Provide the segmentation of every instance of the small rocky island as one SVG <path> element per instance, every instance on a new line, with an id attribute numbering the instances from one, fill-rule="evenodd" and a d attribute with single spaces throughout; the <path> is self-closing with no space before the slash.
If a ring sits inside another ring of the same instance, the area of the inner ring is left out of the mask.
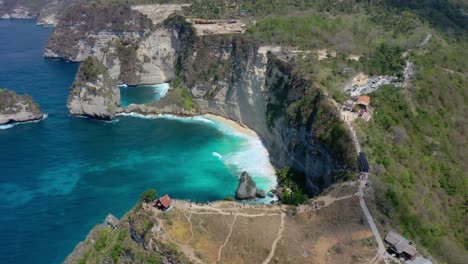
<path id="1" fill-rule="evenodd" d="M 113 118 L 118 110 L 120 105 L 120 93 L 116 81 L 109 77 L 109 75 L 104 65 L 95 57 L 88 57 L 80 66 L 74 82 L 71 89 L 67 104 L 70 114 L 84 116 L 98 119 L 109 120 Z"/>
<path id="2" fill-rule="evenodd" d="M 241 176 L 238 187 L 236 193 L 236 198 L 240 200 L 245 200 L 257 198 L 265 198 L 265 191 L 260 189 L 257 189 L 256 184 L 248 173 L 244 171 L 241 175 Z"/>
<path id="3" fill-rule="evenodd" d="M 13 123 L 18 122 L 22 122 L 38 120 L 42 119 L 44 117 L 44 113 L 41 110 L 38 104 L 34 102 L 31 96 L 27 95 L 20 95 L 10 90 L 4 89 L 0 89 L 0 125 Z"/>

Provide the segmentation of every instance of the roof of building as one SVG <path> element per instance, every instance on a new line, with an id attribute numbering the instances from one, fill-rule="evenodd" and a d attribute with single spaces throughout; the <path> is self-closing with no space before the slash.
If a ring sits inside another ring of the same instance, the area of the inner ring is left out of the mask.
<path id="1" fill-rule="evenodd" d="M 429 260 L 423 257 L 419 256 L 417 257 L 413 260 L 409 260 L 404 263 L 408 264 L 433 264 L 432 261 Z"/>
<path id="2" fill-rule="evenodd" d="M 159 198 L 159 201 L 163 207 L 167 208 L 171 206 L 172 201 L 168 195 L 167 194 L 163 196 L 164 197 Z"/>
<path id="3" fill-rule="evenodd" d="M 415 247 L 411 245 L 409 241 L 405 238 L 399 234 L 393 231 L 390 231 L 386 236 L 384 240 L 395 248 L 395 251 L 399 254 L 403 253 L 403 252 L 411 256 L 415 256 L 417 253 L 417 251 Z"/>
<path id="4" fill-rule="evenodd" d="M 417 253 L 417 251 L 415 247 L 407 243 L 402 241 L 396 245 L 395 246 L 396 252 L 400 254 L 403 253 L 405 253 L 411 256 L 415 256 Z"/>
<path id="5" fill-rule="evenodd" d="M 368 96 L 359 96 L 357 102 L 357 104 L 363 105 L 367 105 L 366 106 L 370 104 L 370 97 Z"/>
<path id="6" fill-rule="evenodd" d="M 384 240 L 388 243 L 392 245 L 395 245 L 398 244 L 400 241 L 407 240 L 399 234 L 393 231 L 391 231 L 385 236 Z"/>

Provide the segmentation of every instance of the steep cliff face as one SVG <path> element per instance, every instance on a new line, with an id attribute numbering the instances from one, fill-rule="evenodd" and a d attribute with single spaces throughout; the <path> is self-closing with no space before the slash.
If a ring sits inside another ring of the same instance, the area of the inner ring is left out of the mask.
<path id="1" fill-rule="evenodd" d="M 355 153 L 349 133 L 339 118 L 339 113 L 328 98 L 322 91 L 312 85 L 306 76 L 300 76 L 294 73 L 294 66 L 270 53 L 267 48 L 256 46 L 254 41 L 240 35 L 232 36 L 225 35 L 196 37 L 186 32 L 180 34 L 178 39 L 190 43 L 179 43 L 178 62 L 179 73 L 201 113 L 207 112 L 226 117 L 241 122 L 256 131 L 263 140 L 272 158 L 272 162 L 278 167 L 289 166 L 304 173 L 306 177 L 306 188 L 310 194 L 315 194 L 332 183 L 332 171 L 355 167 Z"/>
<path id="2" fill-rule="evenodd" d="M 133 43 L 138 39 L 146 34 L 151 30 L 152 22 L 145 16 L 138 12 L 134 11 L 128 6 L 87 6 L 77 5 L 69 8 L 55 29 L 48 41 L 45 50 L 45 57 L 60 58 L 71 61 L 80 62 L 89 56 L 94 56 L 101 58 L 108 48 L 109 43 L 122 40 L 128 43 Z"/>
<path id="3" fill-rule="evenodd" d="M 44 52 L 45 57 L 58 58 L 76 62 L 81 62 L 89 56 L 95 56 L 104 63 L 109 70 L 110 76 L 119 82 L 130 85 L 151 84 L 156 84 L 170 81 L 174 76 L 174 63 L 176 50 L 171 45 L 172 32 L 166 27 L 162 25 L 154 25 L 149 18 L 127 6 L 100 6 L 95 7 L 89 6 L 74 6 L 65 14 L 49 39 Z"/>
<path id="4" fill-rule="evenodd" d="M 105 67 L 96 57 L 88 57 L 82 64 L 79 69 L 71 90 L 68 100 L 67 106 L 71 115 L 79 115 L 99 119 L 112 119 L 117 111 L 119 110 L 120 102 L 120 93 L 116 81 L 109 77 Z"/>
<path id="5" fill-rule="evenodd" d="M 32 98 L 28 95 L 19 95 L 12 91 L 4 89 L 0 89 L 0 125 L 8 123 L 17 122 L 21 122 L 37 120 L 41 119 L 44 115 L 39 107 L 40 106 L 33 102 Z"/>

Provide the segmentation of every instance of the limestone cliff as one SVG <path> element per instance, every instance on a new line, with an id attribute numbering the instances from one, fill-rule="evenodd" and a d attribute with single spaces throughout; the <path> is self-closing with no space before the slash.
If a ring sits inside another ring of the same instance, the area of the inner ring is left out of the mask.
<path id="1" fill-rule="evenodd" d="M 175 50 L 171 45 L 172 32 L 166 27 L 162 25 L 154 25 L 149 18 L 127 6 L 100 5 L 95 7 L 82 5 L 70 8 L 57 26 L 47 43 L 44 53 L 45 57 L 56 58 L 77 62 L 82 62 L 87 56 L 94 56 L 103 61 L 107 67 L 112 78 L 129 85 L 148 84 L 156 84 L 170 81 L 174 75 Z"/>
<path id="2" fill-rule="evenodd" d="M 69 112 L 73 115 L 79 115 L 99 119 L 112 119 L 120 106 L 120 93 L 116 81 L 110 78 L 104 65 L 95 57 L 88 57 L 80 66 L 71 90 L 67 105 Z"/>
<path id="3" fill-rule="evenodd" d="M 176 18 L 171 18 L 177 26 L 178 38 L 172 40 L 180 42 L 172 45 L 178 47 L 177 73 L 189 91 L 198 108 L 200 113 L 211 113 L 241 122 L 257 132 L 266 146 L 276 167 L 290 166 L 306 175 L 306 188 L 310 194 L 315 194 L 333 182 L 332 173 L 342 169 L 354 169 L 356 165 L 355 154 L 350 135 L 340 120 L 338 111 L 327 96 L 310 82 L 308 76 L 301 76 L 295 73 L 293 63 L 287 62 L 268 52 L 266 48 L 257 46 L 253 40 L 240 35 L 218 35 L 197 37 L 190 31 L 190 27 Z"/>
<path id="4" fill-rule="evenodd" d="M 0 125 L 9 123 L 30 121 L 42 119 L 44 115 L 39 107 L 40 106 L 33 102 L 32 98 L 28 95 L 19 95 L 12 91 L 4 89 L 0 89 Z"/>

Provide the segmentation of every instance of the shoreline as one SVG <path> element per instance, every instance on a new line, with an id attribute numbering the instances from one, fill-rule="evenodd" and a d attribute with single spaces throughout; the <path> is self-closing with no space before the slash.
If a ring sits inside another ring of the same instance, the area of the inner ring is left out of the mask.
<path id="1" fill-rule="evenodd" d="M 234 129 L 236 131 L 244 135 L 251 137 L 256 137 L 260 139 L 260 138 L 256 132 L 251 129 L 236 122 L 230 119 L 218 115 L 210 114 L 212 113 L 207 113 L 202 115 L 204 117 L 215 120 Z"/>

